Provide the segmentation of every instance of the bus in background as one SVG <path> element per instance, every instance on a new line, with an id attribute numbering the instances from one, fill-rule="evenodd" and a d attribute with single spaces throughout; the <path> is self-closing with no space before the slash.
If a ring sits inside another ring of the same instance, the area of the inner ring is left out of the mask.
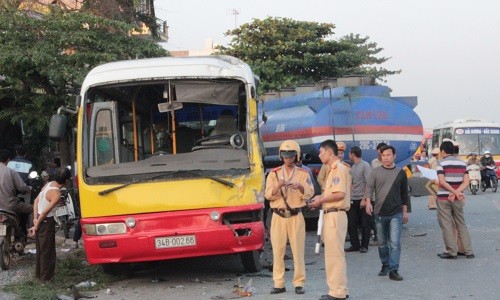
<path id="1" fill-rule="evenodd" d="M 500 166 L 500 124 L 493 122 L 489 122 L 481 120 L 469 119 L 458 119 L 453 121 L 442 124 L 433 129 L 432 142 L 432 148 L 439 147 L 444 138 L 449 138 L 459 143 L 459 157 L 464 160 L 467 160 L 467 156 L 475 152 L 480 158 L 484 153 L 486 151 L 490 151 L 497 165 Z M 497 168 L 497 175 L 500 175 L 500 168 Z"/>
<path id="2" fill-rule="evenodd" d="M 256 78 L 247 64 L 231 56 L 212 56 L 208 57 L 170 57 L 113 62 L 96 67 L 88 74 L 83 82 L 77 110 L 77 161 L 83 235 L 86 255 L 90 264 L 102 264 L 106 272 L 113 273 L 127 271 L 129 263 L 223 254 L 240 254 L 245 271 L 253 272 L 261 270 L 259 255 L 264 243 L 263 205 L 264 199 L 264 171 L 262 163 L 263 149 L 257 122 Z M 55 115 L 52 120 L 49 135 L 53 138 L 61 137 L 65 116 Z"/>

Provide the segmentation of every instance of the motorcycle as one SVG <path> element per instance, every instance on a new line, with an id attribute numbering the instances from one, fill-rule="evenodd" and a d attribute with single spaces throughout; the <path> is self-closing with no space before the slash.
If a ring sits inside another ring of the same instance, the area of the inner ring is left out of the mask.
<path id="1" fill-rule="evenodd" d="M 56 231 L 57 231 L 62 229 L 65 237 L 67 240 L 69 237 L 70 228 L 75 224 L 76 218 L 73 201 L 71 195 L 65 187 L 60 188 L 61 194 L 61 198 L 59 202 L 55 207 L 55 211 Z"/>
<path id="2" fill-rule="evenodd" d="M 24 248 L 26 244 L 26 238 L 21 230 L 20 224 L 20 220 L 17 214 L 9 210 L 4 209 L 0 209 L 0 266 L 2 270 L 9 270 L 12 260 L 12 258 L 15 253 L 20 254 L 24 253 Z"/>
<path id="3" fill-rule="evenodd" d="M 491 188 L 494 193 L 497 191 L 498 181 L 496 173 L 496 166 L 489 165 L 489 166 L 484 167 L 487 169 L 486 172 L 485 176 L 486 180 L 482 182 L 481 186 L 481 190 L 484 192 L 488 188 Z M 489 187 L 487 185 L 489 182 Z"/>
<path id="4" fill-rule="evenodd" d="M 469 174 L 470 181 L 469 184 L 469 188 L 472 194 L 476 195 L 481 185 L 481 177 L 480 168 L 477 164 L 472 164 L 467 167 Z"/>

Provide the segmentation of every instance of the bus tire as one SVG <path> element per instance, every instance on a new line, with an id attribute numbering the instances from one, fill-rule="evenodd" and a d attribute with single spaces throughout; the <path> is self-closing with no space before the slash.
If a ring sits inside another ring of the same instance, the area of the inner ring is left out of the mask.
<path id="1" fill-rule="evenodd" d="M 126 276 L 130 275 L 131 271 L 130 265 L 126 263 L 112 263 L 108 264 L 103 264 L 101 265 L 104 272 L 105 273 L 109 275 L 118 276 Z"/>
<path id="2" fill-rule="evenodd" d="M 254 250 L 252 251 L 244 252 L 240 254 L 242 263 L 245 271 L 251 273 L 258 272 L 262 270 L 262 265 L 260 261 L 260 251 L 258 250 Z"/>

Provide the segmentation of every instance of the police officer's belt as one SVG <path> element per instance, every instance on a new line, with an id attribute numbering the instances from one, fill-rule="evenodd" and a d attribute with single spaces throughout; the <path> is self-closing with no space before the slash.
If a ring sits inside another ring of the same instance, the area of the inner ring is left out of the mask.
<path id="1" fill-rule="evenodd" d="M 348 210 L 343 209 L 331 208 L 327 209 L 324 210 L 325 215 L 327 213 L 333 212 L 344 211 L 344 212 Z"/>
<path id="2" fill-rule="evenodd" d="M 294 216 L 298 214 L 302 211 L 302 208 L 291 208 L 290 210 L 286 209 L 281 209 L 273 208 L 272 211 L 278 215 L 284 218 L 288 218 Z"/>

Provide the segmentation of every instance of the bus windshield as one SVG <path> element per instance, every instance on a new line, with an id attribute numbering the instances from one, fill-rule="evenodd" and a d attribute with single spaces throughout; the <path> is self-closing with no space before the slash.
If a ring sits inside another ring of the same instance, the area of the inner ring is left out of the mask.
<path id="1" fill-rule="evenodd" d="M 481 155 L 486 151 L 490 151 L 494 155 L 500 153 L 500 128 L 455 128 L 455 139 L 460 145 L 459 154 L 463 155 L 467 155 L 471 153 L 475 153 Z"/>

